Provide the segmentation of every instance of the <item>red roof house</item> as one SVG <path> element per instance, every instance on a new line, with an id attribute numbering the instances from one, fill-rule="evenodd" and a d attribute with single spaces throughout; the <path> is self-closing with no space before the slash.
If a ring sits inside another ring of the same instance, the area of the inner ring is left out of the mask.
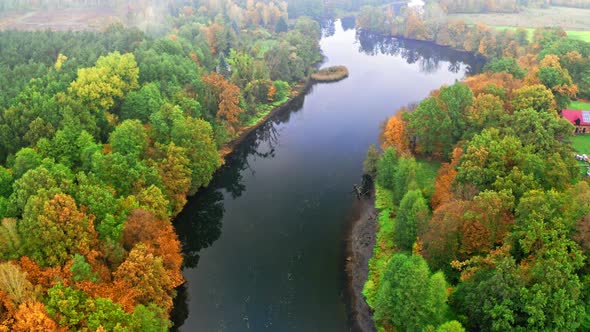
<path id="1" fill-rule="evenodd" d="M 562 110 L 562 116 L 566 119 L 570 121 L 576 128 L 576 133 L 586 133 L 590 134 L 590 111 L 574 110 Z"/>

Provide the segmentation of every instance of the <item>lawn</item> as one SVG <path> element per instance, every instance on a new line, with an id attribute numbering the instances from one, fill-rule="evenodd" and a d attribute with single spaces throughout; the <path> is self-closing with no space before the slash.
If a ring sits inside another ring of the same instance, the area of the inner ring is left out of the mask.
<path id="1" fill-rule="evenodd" d="M 478 22 L 482 22 L 490 26 L 519 27 L 532 28 L 550 26 L 559 26 L 567 31 L 582 32 L 581 37 L 578 33 L 575 38 L 588 38 L 585 32 L 590 30 L 590 9 L 585 9 L 561 7 L 553 6 L 547 9 L 537 8 L 527 8 L 518 13 L 496 13 L 474 14 L 453 14 L 448 17 L 452 19 L 460 19 L 469 24 L 474 24 Z"/>
<path id="2" fill-rule="evenodd" d="M 590 155 L 590 134 L 580 135 L 575 136 L 572 140 L 572 144 L 574 148 L 578 154 L 583 154 Z M 579 166 L 582 175 L 586 175 L 587 170 L 590 169 L 587 162 L 581 161 L 577 161 L 577 165 Z"/>
<path id="3" fill-rule="evenodd" d="M 568 35 L 569 38 L 580 40 L 587 42 L 590 42 L 590 31 L 575 31 L 569 30 L 571 31 L 566 31 Z"/>
<path id="4" fill-rule="evenodd" d="M 590 42 L 590 31 L 570 30 L 566 30 L 568 37 L 572 39 L 581 40 L 586 42 Z M 514 29 L 514 30 L 518 27 L 513 26 L 493 25 L 492 26 L 492 27 L 498 30 Z M 530 28 L 525 28 L 528 34 L 528 38 L 530 42 L 531 41 L 535 28 Z"/>
<path id="5" fill-rule="evenodd" d="M 587 135 L 579 135 L 575 136 L 572 140 L 572 144 L 574 148 L 578 153 L 590 155 L 590 135 L 586 134 Z"/>
<path id="6" fill-rule="evenodd" d="M 569 104 L 568 109 L 575 110 L 590 110 L 590 102 L 576 101 L 572 101 L 570 105 Z"/>

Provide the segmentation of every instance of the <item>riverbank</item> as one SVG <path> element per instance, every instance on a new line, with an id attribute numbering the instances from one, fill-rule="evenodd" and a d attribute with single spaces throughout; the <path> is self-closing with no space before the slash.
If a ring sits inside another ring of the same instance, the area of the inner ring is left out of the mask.
<path id="1" fill-rule="evenodd" d="M 293 89 L 289 98 L 285 103 L 275 107 L 258 121 L 252 125 L 240 127 L 236 133 L 236 137 L 225 144 L 223 146 L 219 151 L 220 156 L 225 164 L 225 158 L 234 151 L 237 146 L 253 131 L 268 121 L 273 116 L 277 113 L 291 106 L 292 103 L 305 95 L 314 83 L 309 77 L 306 81 L 297 83 Z"/>
<path id="2" fill-rule="evenodd" d="M 376 217 L 378 212 L 375 207 L 374 193 L 372 192 L 370 198 L 365 198 L 355 201 L 353 208 L 354 214 L 351 220 L 347 237 L 346 250 L 346 263 L 345 268 L 348 282 L 349 302 L 349 308 L 351 315 L 354 330 L 366 332 L 372 332 L 376 330 L 372 317 L 372 312 L 368 305 L 362 292 L 369 273 L 369 261 L 373 255 L 373 249 L 375 245 L 375 237 L 377 232 Z"/>

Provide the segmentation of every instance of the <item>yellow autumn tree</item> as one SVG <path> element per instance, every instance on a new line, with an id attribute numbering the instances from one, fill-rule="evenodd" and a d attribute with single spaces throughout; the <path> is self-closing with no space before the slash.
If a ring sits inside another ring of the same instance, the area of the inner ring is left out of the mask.
<path id="1" fill-rule="evenodd" d="M 114 105 L 117 99 L 121 98 L 130 91 L 138 88 L 139 69 L 133 54 L 129 53 L 121 55 L 118 51 L 99 58 L 94 67 L 79 69 L 77 74 L 77 79 L 70 84 L 69 92 L 78 99 L 85 105 L 94 110 L 108 110 Z"/>

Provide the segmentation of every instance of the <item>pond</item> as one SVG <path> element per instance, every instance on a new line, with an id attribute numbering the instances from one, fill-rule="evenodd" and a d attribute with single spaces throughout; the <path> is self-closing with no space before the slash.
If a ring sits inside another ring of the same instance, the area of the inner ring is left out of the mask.
<path id="1" fill-rule="evenodd" d="M 346 278 L 344 272 L 346 232 L 355 198 L 351 192 L 353 184 L 360 182 L 363 161 L 368 146 L 377 143 L 381 124 L 400 107 L 418 101 L 443 84 L 451 84 L 467 75 L 480 70 L 483 61 L 468 54 L 424 42 L 405 40 L 357 32 L 354 27 L 354 19 L 349 18 L 330 23 L 324 28 L 321 46 L 326 59 L 322 66 L 346 65 L 351 77 L 336 83 L 315 85 L 289 109 L 282 111 L 250 135 L 228 159 L 226 165 L 217 172 L 210 186 L 191 198 L 183 211 L 175 221 L 185 256 L 184 275 L 188 283 L 179 290 L 172 319 L 181 331 L 347 331 L 353 328 L 347 304 Z"/>

